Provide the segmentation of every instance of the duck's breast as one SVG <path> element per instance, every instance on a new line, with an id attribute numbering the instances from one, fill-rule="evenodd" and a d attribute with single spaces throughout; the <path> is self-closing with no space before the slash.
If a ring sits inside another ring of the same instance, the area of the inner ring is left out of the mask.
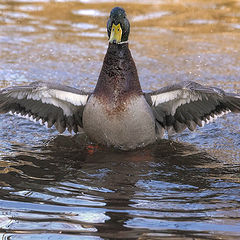
<path id="1" fill-rule="evenodd" d="M 143 96 L 135 96 L 116 105 L 116 104 L 104 101 L 96 96 L 92 95 L 87 103 L 83 113 L 83 128 L 87 135 L 94 141 L 101 144 L 110 145 L 124 149 L 131 149 L 152 143 L 156 140 L 155 125 L 155 121 L 150 107 Z"/>

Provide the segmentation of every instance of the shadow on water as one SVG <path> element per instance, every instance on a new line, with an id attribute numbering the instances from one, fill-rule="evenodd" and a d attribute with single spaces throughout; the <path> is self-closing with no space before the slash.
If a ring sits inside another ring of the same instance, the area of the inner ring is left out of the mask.
<path id="1" fill-rule="evenodd" d="M 111 239 L 160 239 L 171 236 L 217 239 L 211 232 L 213 228 L 217 232 L 226 231 L 229 226 L 232 232 L 238 228 L 227 221 L 226 211 L 232 211 L 238 219 L 236 207 L 239 201 L 240 188 L 239 184 L 218 179 L 229 175 L 233 176 L 239 174 L 239 169 L 225 167 L 214 158 L 190 145 L 162 139 L 159 143 L 140 150 L 125 152 L 103 148 L 92 149 L 80 143 L 84 137 L 80 134 L 74 137 L 59 136 L 49 142 L 45 145 L 30 152 L 21 152 L 21 147 L 11 156 L 4 157 L 5 166 L 2 166 L 0 180 L 2 187 L 0 191 L 1 199 L 0 204 L 2 212 L 0 227 L 4 237 L 21 235 L 24 239 L 25 234 L 36 234 L 53 235 L 53 239 L 58 239 L 60 233 L 68 239 L 74 238 L 75 235 L 87 237 L 87 236 Z M 223 186 L 234 191 L 224 192 Z M 225 220 L 223 227 L 217 222 Z M 215 213 L 216 223 L 212 220 Z"/>

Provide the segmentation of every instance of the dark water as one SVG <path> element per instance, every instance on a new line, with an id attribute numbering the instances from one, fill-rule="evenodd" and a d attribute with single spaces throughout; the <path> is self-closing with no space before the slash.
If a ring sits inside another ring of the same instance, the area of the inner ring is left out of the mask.
<path id="1" fill-rule="evenodd" d="M 83 134 L 72 136 L 66 134 L 58 135 L 56 131 L 10 115 L 0 115 L 0 239 L 172 239 L 240 239 L 240 115 L 229 115 L 190 134 L 186 131 L 170 139 L 166 138 L 154 145 L 144 149 L 128 152 L 122 152 L 111 149 L 91 147 Z M 30 1 L 0 1 L 0 86 L 5 87 L 17 84 L 24 84 L 39 80 L 54 82 L 91 90 L 95 85 L 107 45 L 105 26 L 108 14 L 113 6 L 120 5 L 126 9 L 132 24 L 130 46 L 137 65 L 143 89 L 149 90 L 156 89 L 171 83 L 184 80 L 192 80 L 209 85 L 215 85 L 227 91 L 240 92 L 239 74 L 240 70 L 240 1 L 140 1 L 120 1 L 116 3 L 112 1 L 50 1 L 46 0 Z"/>

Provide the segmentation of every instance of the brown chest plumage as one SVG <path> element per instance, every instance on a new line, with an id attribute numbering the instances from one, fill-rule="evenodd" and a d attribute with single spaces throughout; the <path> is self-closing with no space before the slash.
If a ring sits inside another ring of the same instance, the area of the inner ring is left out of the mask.
<path id="1" fill-rule="evenodd" d="M 126 103 L 134 96 L 139 96 L 143 94 L 140 84 L 135 64 L 128 47 L 128 43 L 118 44 L 113 44 L 109 43 L 109 46 L 106 54 L 96 87 L 93 94 L 102 102 L 108 104 L 114 104 L 116 108 L 116 111 L 120 111 L 124 110 Z"/>

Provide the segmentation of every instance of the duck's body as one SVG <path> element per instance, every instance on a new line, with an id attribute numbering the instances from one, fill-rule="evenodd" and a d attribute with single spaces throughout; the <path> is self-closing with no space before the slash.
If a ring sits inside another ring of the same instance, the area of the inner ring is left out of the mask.
<path id="1" fill-rule="evenodd" d="M 60 133 L 66 130 L 77 132 L 84 130 L 91 140 L 97 143 L 108 145 L 123 149 L 132 149 L 154 143 L 157 139 L 162 136 L 165 130 L 172 132 L 180 132 L 187 128 L 193 131 L 197 126 L 201 126 L 211 121 L 217 117 L 229 112 L 240 112 L 240 95 L 232 93 L 227 93 L 215 87 L 205 87 L 197 83 L 189 81 L 165 87 L 157 91 L 146 93 L 142 91 L 134 61 L 132 57 L 127 43 L 130 27 L 125 11 L 121 8 L 116 7 L 112 10 L 107 24 L 107 28 L 109 39 L 109 46 L 105 56 L 102 68 L 95 90 L 91 93 L 87 93 L 73 88 L 60 85 L 38 82 L 25 86 L 7 88 L 0 91 L 0 113 L 10 112 L 20 114 L 35 120 L 40 120 L 49 127 L 55 126 Z"/>
<path id="2" fill-rule="evenodd" d="M 84 130 L 89 137 L 95 142 L 110 146 L 114 146 L 121 149 L 133 149 L 141 146 L 145 146 L 156 141 L 155 122 L 153 114 L 150 107 L 147 103 L 143 95 L 139 96 L 135 96 L 131 98 L 125 100 L 121 105 L 117 106 L 113 103 L 106 106 L 97 96 L 92 95 L 87 103 L 83 113 L 83 126 Z"/>
<path id="3" fill-rule="evenodd" d="M 156 140 L 155 125 L 154 117 L 150 107 L 143 95 L 138 76 L 136 67 L 128 47 L 128 43 L 118 44 L 109 43 L 109 45 L 103 64 L 97 85 L 93 93 L 90 97 L 83 112 L 83 127 L 87 135 L 96 142 L 114 146 L 123 149 L 134 148 L 152 143 Z"/>

